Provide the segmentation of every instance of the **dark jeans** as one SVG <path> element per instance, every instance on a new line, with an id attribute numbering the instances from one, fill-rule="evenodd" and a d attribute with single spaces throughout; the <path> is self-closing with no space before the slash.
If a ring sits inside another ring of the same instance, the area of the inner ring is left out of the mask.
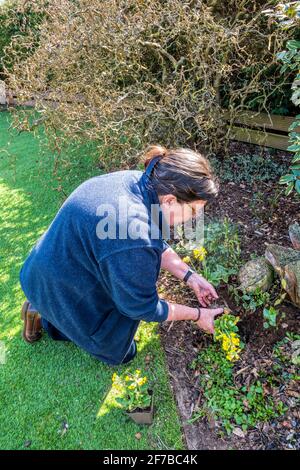
<path id="1" fill-rule="evenodd" d="M 49 322 L 43 318 L 42 319 L 42 325 L 44 329 L 53 340 L 60 341 L 69 341 L 71 340 L 67 337 Z M 136 342 L 133 340 L 129 349 L 123 361 L 122 360 L 122 364 L 125 364 L 133 360 L 136 355 L 137 351 Z"/>

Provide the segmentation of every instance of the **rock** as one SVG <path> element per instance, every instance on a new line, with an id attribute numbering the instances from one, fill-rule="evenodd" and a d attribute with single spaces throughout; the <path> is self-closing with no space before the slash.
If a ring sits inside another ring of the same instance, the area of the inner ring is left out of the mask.
<path id="1" fill-rule="evenodd" d="M 253 260 L 248 261 L 240 270 L 238 275 L 238 279 L 240 283 L 240 288 L 246 290 L 247 292 L 251 292 L 258 288 L 259 288 L 263 291 L 267 291 L 271 287 L 273 278 L 273 271 L 272 267 L 264 257 L 260 257 Z"/>
<path id="2" fill-rule="evenodd" d="M 295 365 L 300 365 L 300 349 L 293 351 L 292 356 L 292 363 Z"/>
<path id="3" fill-rule="evenodd" d="M 300 340 L 296 340 L 294 341 L 293 341 L 291 345 L 293 350 L 298 349 L 300 349 Z"/>
<path id="4" fill-rule="evenodd" d="M 266 259 L 270 262 L 281 279 L 283 288 L 289 295 L 291 300 L 296 306 L 300 306 L 300 252 L 291 248 L 288 248 L 273 244 L 267 246 L 265 253 Z"/>
<path id="5" fill-rule="evenodd" d="M 296 250 L 300 250 L 300 226 L 297 222 L 289 226 L 289 236 L 294 249 Z"/>
<path id="6" fill-rule="evenodd" d="M 240 428 L 236 427 L 237 428 L 234 428 L 232 432 L 237 436 L 243 438 L 245 438 L 245 433 Z"/>

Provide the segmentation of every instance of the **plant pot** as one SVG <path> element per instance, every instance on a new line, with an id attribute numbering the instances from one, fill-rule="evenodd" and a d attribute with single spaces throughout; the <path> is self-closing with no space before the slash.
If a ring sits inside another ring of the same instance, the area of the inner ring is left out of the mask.
<path id="1" fill-rule="evenodd" d="M 136 408 L 136 409 L 130 412 L 128 410 L 126 413 L 135 423 L 140 424 L 152 424 L 153 422 L 154 414 L 153 395 L 153 391 L 149 389 L 149 395 L 151 395 L 151 402 L 149 408 L 145 409 Z"/>

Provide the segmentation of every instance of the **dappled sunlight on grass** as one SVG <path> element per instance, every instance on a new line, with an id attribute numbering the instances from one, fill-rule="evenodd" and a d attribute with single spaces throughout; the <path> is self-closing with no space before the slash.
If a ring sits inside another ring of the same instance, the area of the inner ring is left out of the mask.
<path id="1" fill-rule="evenodd" d="M 22 328 L 20 322 L 17 323 L 19 324 L 10 329 L 6 329 L 5 335 L 6 335 L 6 337 L 8 340 L 12 338 L 13 337 L 22 335 L 21 334 L 21 332 Z M 4 337 L 5 340 L 5 336 Z"/>
<path id="2" fill-rule="evenodd" d="M 113 409 L 116 408 L 121 408 L 116 404 L 115 400 L 116 396 L 116 391 L 112 388 L 111 387 L 100 407 L 97 413 L 97 418 L 102 418 L 107 414 Z"/>

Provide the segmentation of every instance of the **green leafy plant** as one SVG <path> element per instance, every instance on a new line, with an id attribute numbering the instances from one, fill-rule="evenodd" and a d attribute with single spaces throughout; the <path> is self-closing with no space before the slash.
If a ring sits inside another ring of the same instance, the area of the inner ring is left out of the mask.
<path id="1" fill-rule="evenodd" d="M 179 255 L 183 256 L 183 261 L 190 265 L 194 270 L 198 272 L 216 287 L 220 284 L 221 281 L 227 283 L 231 275 L 236 274 L 241 263 L 240 256 L 240 242 L 237 227 L 231 223 L 226 217 L 222 222 L 212 222 L 206 225 L 205 230 L 205 241 L 203 247 L 194 245 L 188 242 L 184 238 L 183 231 L 179 228 L 178 232 L 180 239 L 174 248 Z"/>
<path id="2" fill-rule="evenodd" d="M 232 296 L 233 296 L 234 300 L 237 305 L 241 305 L 245 311 L 249 311 L 253 312 L 260 307 L 264 306 L 269 303 L 270 299 L 270 294 L 261 290 L 260 288 L 256 288 L 253 292 L 248 292 L 243 289 L 239 289 L 234 286 L 229 286 L 228 289 Z"/>
<path id="3" fill-rule="evenodd" d="M 264 328 L 268 329 L 270 327 L 276 327 L 276 325 L 277 317 L 279 313 L 277 309 L 274 308 L 276 307 L 271 306 L 268 308 L 264 308 L 263 311 L 264 325 L 263 323 Z"/>
<path id="4" fill-rule="evenodd" d="M 149 407 L 151 403 L 151 396 L 148 389 L 148 380 L 146 376 L 142 377 L 141 375 L 141 371 L 138 369 L 133 373 L 124 374 L 120 376 L 115 373 L 112 378 L 113 387 L 117 392 L 122 394 L 122 397 L 117 397 L 116 400 L 122 407 L 129 411 L 132 411 L 138 408 L 145 409 Z"/>
<path id="5" fill-rule="evenodd" d="M 281 291 L 280 295 L 278 297 L 275 301 L 273 306 L 265 307 L 263 311 L 263 317 L 265 321 L 264 324 L 264 328 L 275 327 L 277 327 L 277 319 L 279 314 L 281 313 L 281 317 L 284 318 L 286 313 L 282 312 L 281 312 L 277 309 L 275 307 L 281 304 L 283 300 L 284 300 L 286 296 L 286 292 Z M 281 281 L 281 285 L 284 289 L 285 284 L 286 286 L 286 281 L 284 279 Z"/>
<path id="6" fill-rule="evenodd" d="M 292 144 L 287 149 L 295 154 L 292 160 L 292 163 L 289 169 L 289 173 L 281 177 L 279 181 L 279 184 L 287 185 L 286 190 L 286 195 L 288 195 L 294 190 L 300 195 L 300 133 L 293 130 L 300 127 L 300 115 L 297 115 L 295 120 L 289 128 L 289 140 Z M 299 53 L 299 62 L 300 60 L 300 51 Z M 299 49 L 300 47 L 300 40 L 299 42 Z M 300 79 L 300 73 L 299 75 L 299 81 Z M 300 87 L 298 92 L 300 93 Z M 300 94 L 299 98 L 300 100 Z"/>
<path id="7" fill-rule="evenodd" d="M 247 154 L 243 153 L 234 155 L 221 161 L 215 157 L 209 159 L 216 173 L 221 180 L 239 183 L 245 181 L 251 184 L 258 181 L 265 181 L 267 182 L 278 178 L 284 174 L 289 167 L 285 161 L 279 163 L 272 158 L 267 158 L 263 155 L 255 154 Z M 252 198 L 257 197 L 257 193 L 254 193 Z"/>
<path id="8" fill-rule="evenodd" d="M 253 312 L 259 308 L 263 307 L 264 328 L 266 329 L 277 326 L 277 320 L 280 313 L 282 318 L 286 315 L 275 308 L 282 303 L 286 296 L 286 292 L 281 291 L 277 298 L 271 302 L 271 295 L 269 292 L 265 292 L 258 288 L 251 292 L 247 292 L 243 289 L 237 288 L 234 286 L 229 286 L 228 289 L 235 301 L 236 305 L 242 305 L 243 309 L 247 311 Z M 284 288 L 285 281 L 283 280 L 281 284 L 282 288 Z"/>

